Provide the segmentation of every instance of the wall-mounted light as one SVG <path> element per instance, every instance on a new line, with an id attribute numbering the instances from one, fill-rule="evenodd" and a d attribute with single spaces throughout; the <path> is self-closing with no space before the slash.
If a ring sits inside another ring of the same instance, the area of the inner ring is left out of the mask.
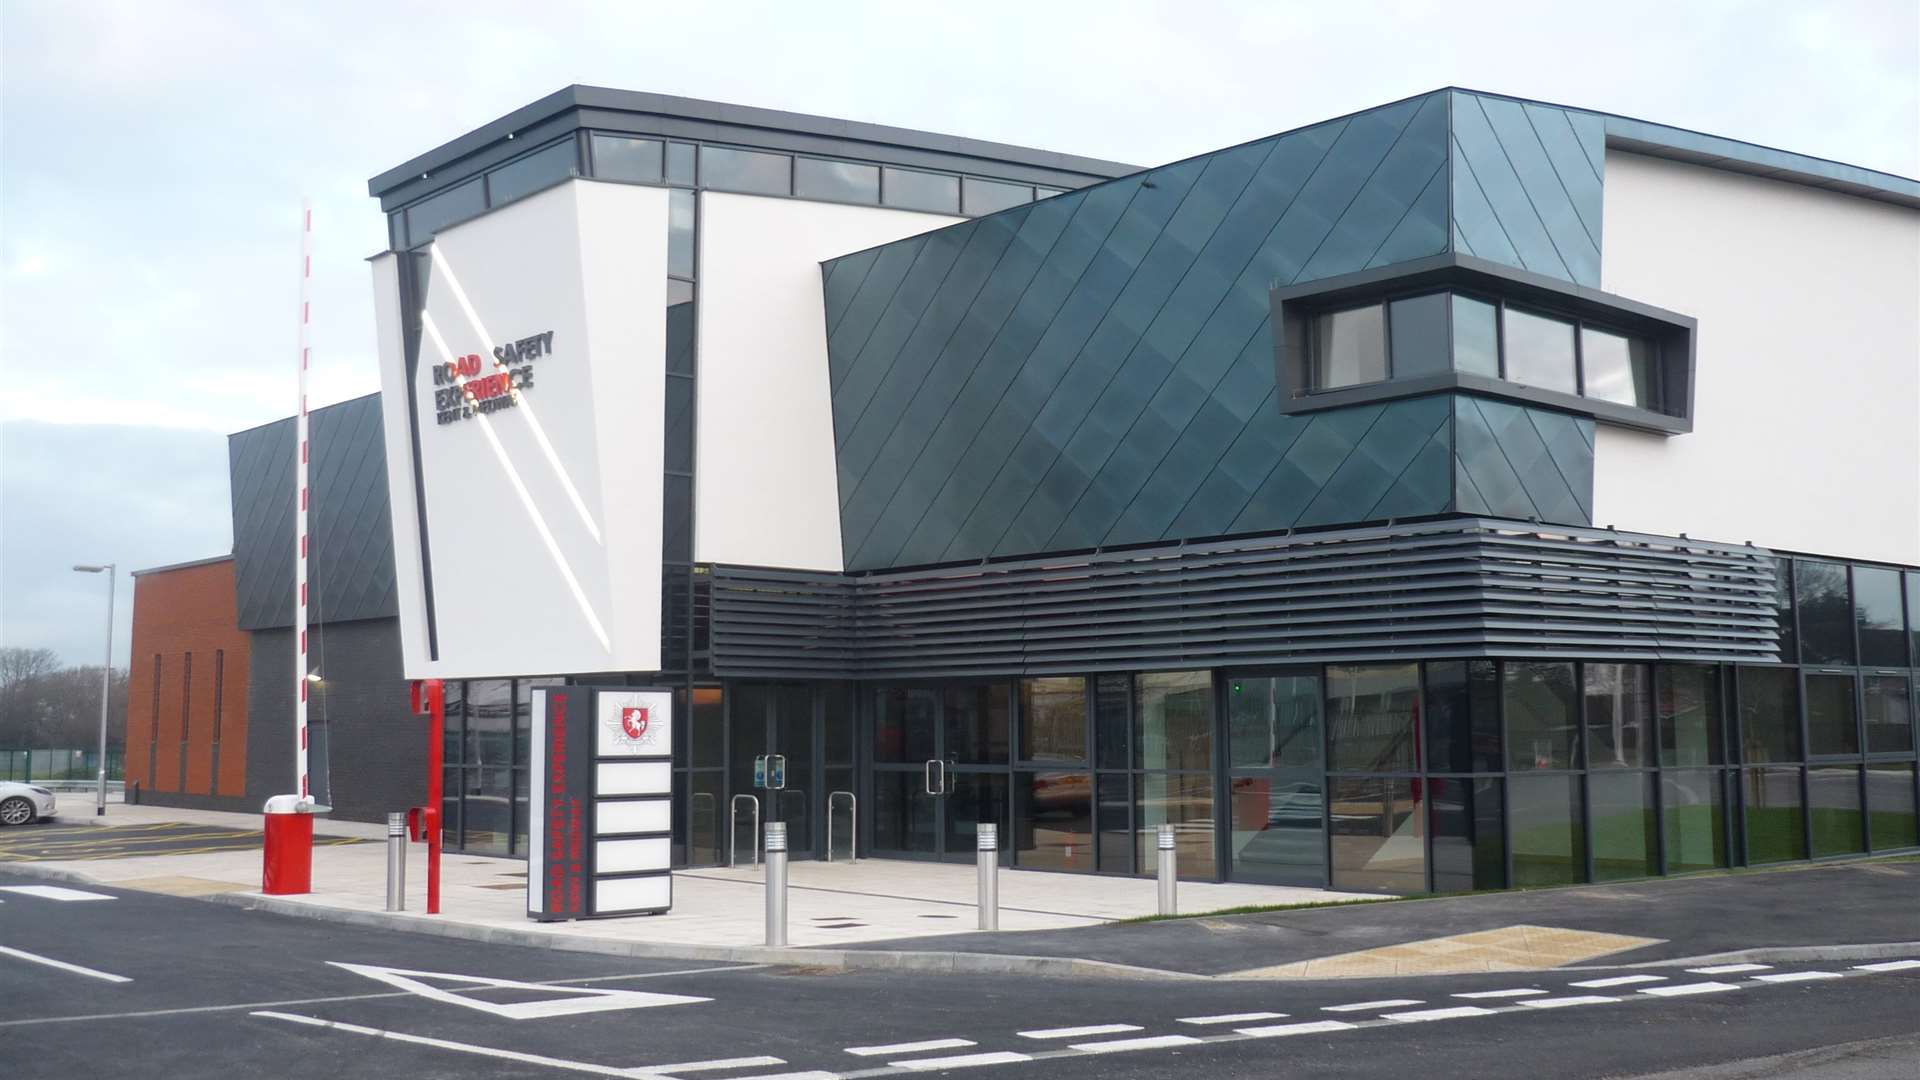
<path id="1" fill-rule="evenodd" d="M 317 672 L 309 672 L 305 677 L 308 682 L 313 683 L 320 683 L 322 679 L 321 675 Z"/>

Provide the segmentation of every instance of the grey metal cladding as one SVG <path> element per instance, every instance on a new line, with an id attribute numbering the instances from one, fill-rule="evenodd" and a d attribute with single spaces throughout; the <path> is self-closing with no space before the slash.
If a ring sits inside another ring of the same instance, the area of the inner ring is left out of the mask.
<path id="1" fill-rule="evenodd" d="M 1448 93 L 1451 113 L 1452 227 L 1455 248 L 1465 253 L 1596 288 L 1600 285 L 1605 127 L 1594 114 L 1462 91 Z"/>
<path id="2" fill-rule="evenodd" d="M 1455 498 L 1458 512 L 1569 524 L 1592 524 L 1594 468 L 1594 423 L 1593 419 L 1462 394 L 1453 396 L 1455 412 Z"/>
<path id="3" fill-rule="evenodd" d="M 1423 502 L 1359 464 L 1344 476 L 1326 444 L 1356 451 L 1382 409 L 1317 423 L 1284 416 L 1274 401 L 1269 288 L 1445 253 L 1449 246 L 1447 97 L 1439 92 L 1172 164 L 831 261 L 823 270 L 846 566 L 869 569 L 1336 521 L 1362 521 L 1390 491 L 1399 504 Z M 1387 411 L 1393 422 L 1366 449 L 1388 459 L 1418 442 L 1406 466 L 1435 464 L 1417 452 L 1444 421 L 1436 419 L 1414 438 L 1397 427 L 1425 415 L 1420 407 Z M 1286 450 L 1303 439 L 1296 471 L 1314 484 L 1275 492 L 1269 482 Z M 1444 510 L 1444 480 L 1420 512 Z"/>
<path id="4" fill-rule="evenodd" d="M 397 600 L 379 395 L 374 394 L 315 410 L 310 415 L 309 619 L 315 623 L 396 616 Z M 230 435 L 229 449 L 236 583 L 240 627 L 246 631 L 291 626 L 293 619 L 295 520 L 295 421 L 292 417 Z"/>
<path id="5" fill-rule="evenodd" d="M 1780 657 L 1774 558 L 1765 549 L 1592 529 L 1549 529 L 1513 521 L 1473 518 L 1186 544 L 852 576 L 728 566 L 712 567 L 713 669 L 737 677 L 902 678 L 1074 673 L 1103 670 L 1467 656 L 1770 662 Z"/>

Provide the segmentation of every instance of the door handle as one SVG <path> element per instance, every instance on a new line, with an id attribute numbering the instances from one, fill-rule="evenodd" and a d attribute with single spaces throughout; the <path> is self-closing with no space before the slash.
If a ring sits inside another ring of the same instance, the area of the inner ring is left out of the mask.
<path id="1" fill-rule="evenodd" d="M 951 794 L 951 774 L 946 761 L 939 761 L 940 769 L 941 794 L 943 797 Z"/>
<path id="2" fill-rule="evenodd" d="M 923 763 L 923 789 L 926 795 L 933 796 L 941 794 L 934 786 L 933 769 L 936 762 L 930 759 Z"/>

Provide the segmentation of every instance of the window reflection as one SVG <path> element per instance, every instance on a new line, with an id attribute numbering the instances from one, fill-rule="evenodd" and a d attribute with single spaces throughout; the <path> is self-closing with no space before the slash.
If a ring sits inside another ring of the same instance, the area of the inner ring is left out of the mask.
<path id="1" fill-rule="evenodd" d="M 1572 323 L 1507 307 L 1503 320 L 1504 348 L 1507 379 L 1527 385 L 1573 394 L 1578 392 L 1575 364 L 1574 328 Z"/>
<path id="2" fill-rule="evenodd" d="M 1383 308 L 1378 304 L 1321 315 L 1314 321 L 1313 356 L 1314 384 L 1316 389 L 1330 389 L 1380 381 L 1387 377 L 1386 336 Z"/>
<path id="3" fill-rule="evenodd" d="M 1585 396 L 1635 407 L 1652 408 L 1655 404 L 1654 365 L 1650 342 L 1584 326 L 1581 335 L 1581 356 Z"/>

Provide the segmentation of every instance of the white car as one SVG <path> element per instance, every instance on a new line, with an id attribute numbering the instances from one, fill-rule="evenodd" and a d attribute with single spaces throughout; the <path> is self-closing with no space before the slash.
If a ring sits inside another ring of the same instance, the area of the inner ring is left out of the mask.
<path id="1" fill-rule="evenodd" d="M 29 824 L 41 819 L 52 817 L 56 809 L 54 793 L 44 788 L 19 782 L 0 782 L 0 826 L 12 826 Z"/>

